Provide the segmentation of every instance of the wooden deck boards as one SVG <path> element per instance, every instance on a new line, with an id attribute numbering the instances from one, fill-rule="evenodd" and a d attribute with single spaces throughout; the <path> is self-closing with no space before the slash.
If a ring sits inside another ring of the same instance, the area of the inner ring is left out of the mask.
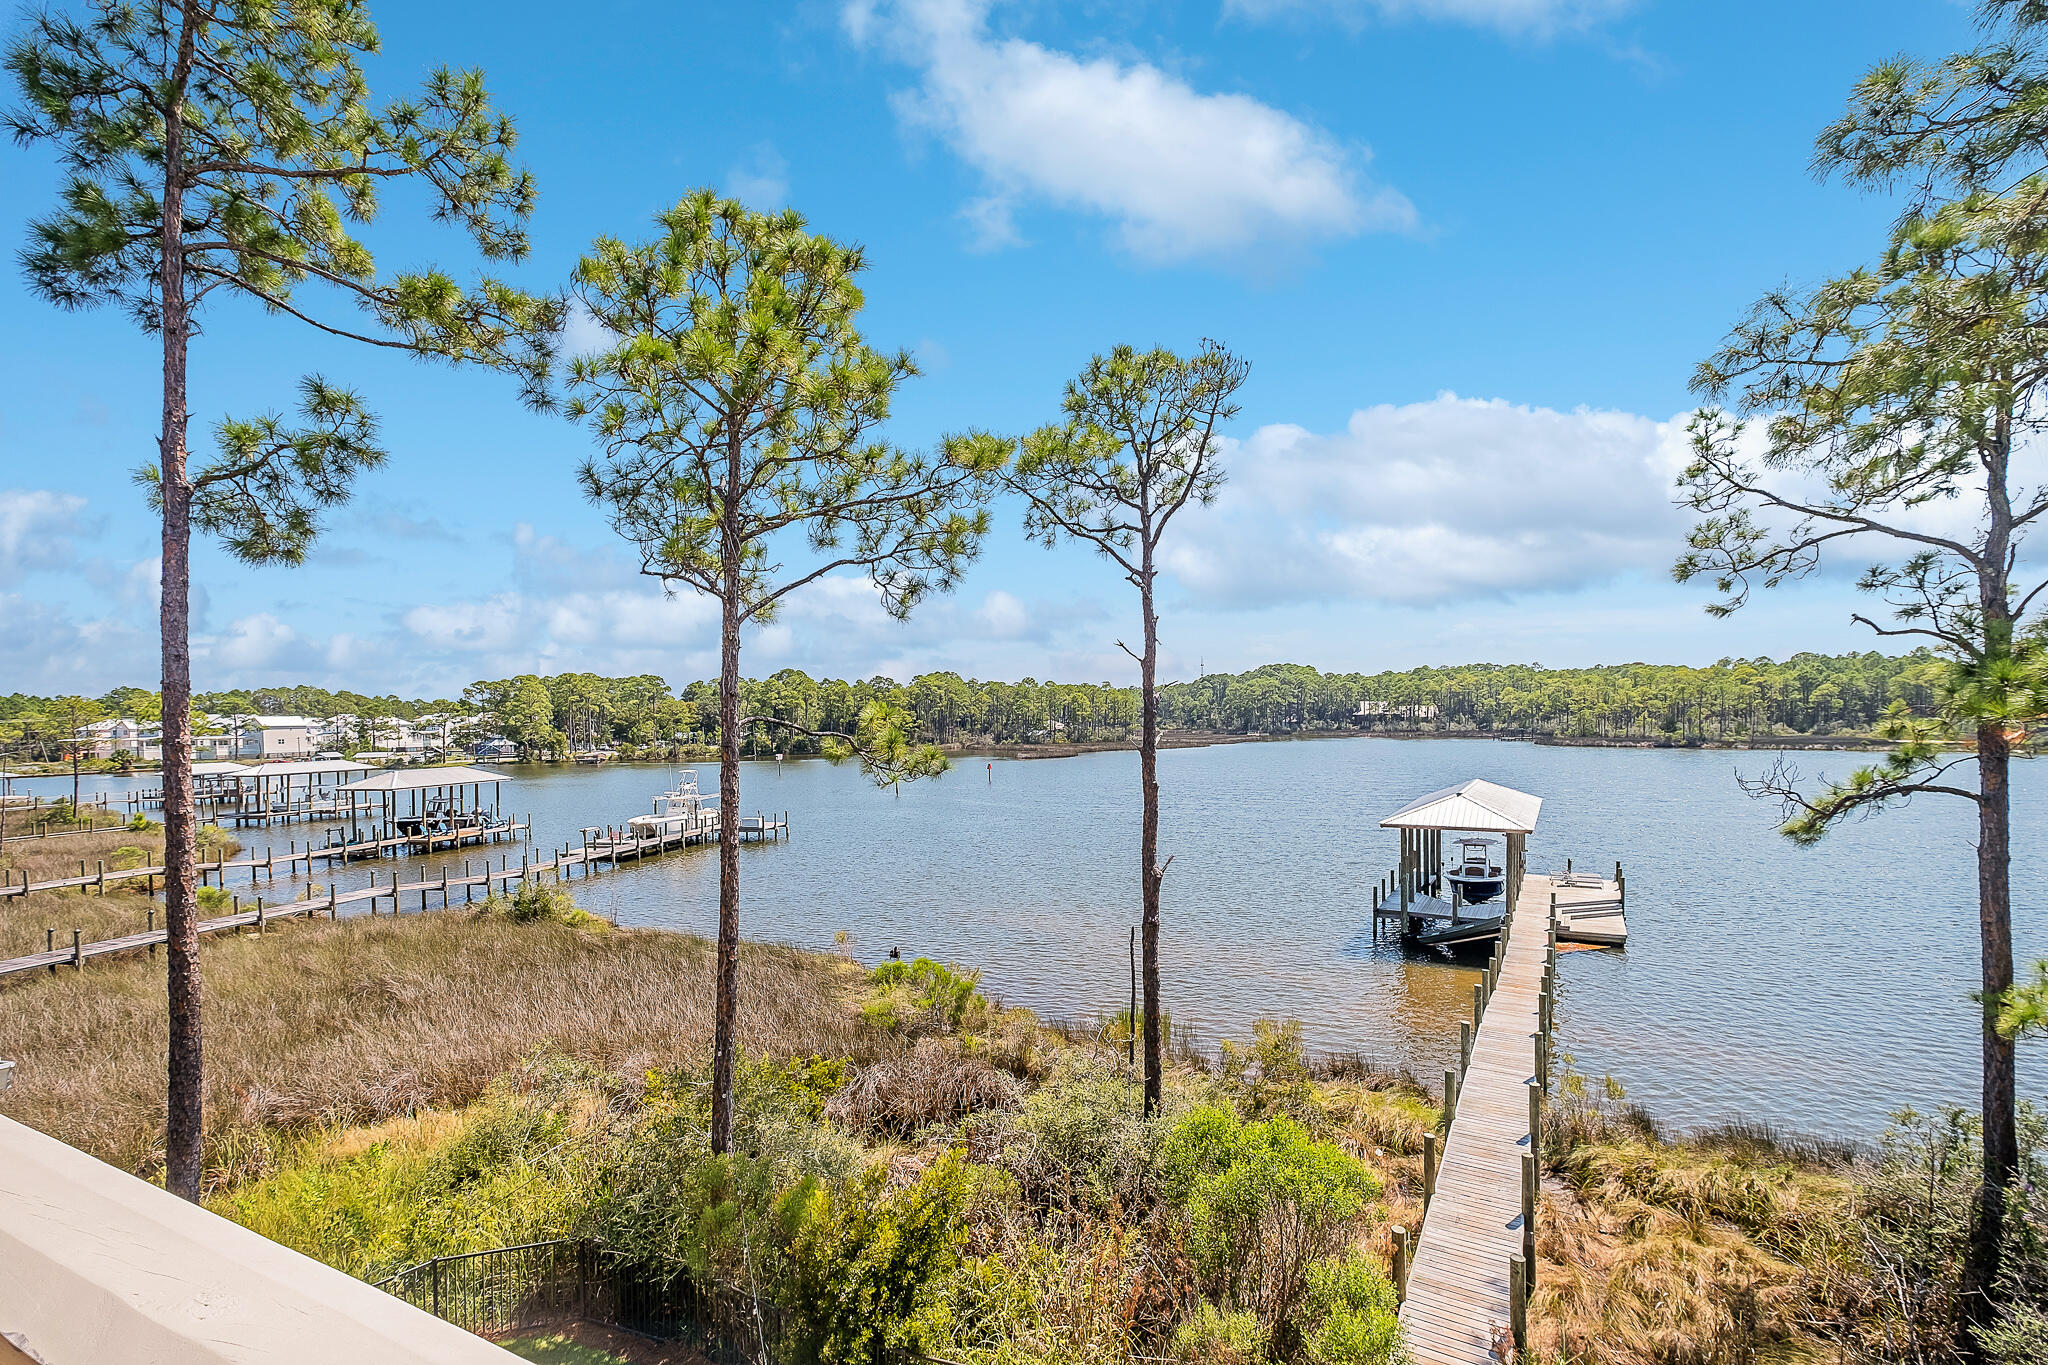
<path id="1" fill-rule="evenodd" d="M 1552 890 L 1550 878 L 1529 875 L 1524 882 L 1497 983 L 1474 1038 L 1472 1059 L 1461 1080 L 1455 1113 L 1438 1167 L 1437 1182 L 1412 1256 L 1400 1319 L 1416 1365 L 1489 1365 L 1497 1359 L 1495 1343 L 1510 1331 L 1509 1258 L 1522 1250 L 1522 1157 L 1530 1148 L 1528 1087 L 1536 1072 L 1535 1034 L 1538 1028 Z"/>

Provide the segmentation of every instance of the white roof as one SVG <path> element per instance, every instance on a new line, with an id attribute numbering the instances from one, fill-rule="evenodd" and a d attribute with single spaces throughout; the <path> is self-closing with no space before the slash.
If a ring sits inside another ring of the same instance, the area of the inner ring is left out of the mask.
<path id="1" fill-rule="evenodd" d="M 295 715 L 250 715 L 244 718 L 260 728 L 297 727 L 319 727 L 325 723 L 317 718 Z"/>
<path id="2" fill-rule="evenodd" d="M 248 764 L 240 769 L 241 775 L 252 777 L 294 776 L 343 772 L 369 772 L 372 765 L 357 761 L 341 759 L 317 759 L 279 763 Z"/>
<path id="3" fill-rule="evenodd" d="M 195 777 L 206 776 L 221 776 L 244 772 L 248 766 L 235 762 L 217 761 L 196 763 L 192 765 L 192 773 Z"/>
<path id="4" fill-rule="evenodd" d="M 349 784 L 341 789 L 346 792 L 376 791 L 381 792 L 421 790 L 478 783 L 494 783 L 508 780 L 504 774 L 464 766 L 453 765 L 440 767 L 414 768 L 382 772 L 360 781 Z"/>
<path id="5" fill-rule="evenodd" d="M 1379 823 L 1384 828 L 1452 830 L 1528 834 L 1535 829 L 1542 798 L 1478 778 L 1416 799 Z"/>

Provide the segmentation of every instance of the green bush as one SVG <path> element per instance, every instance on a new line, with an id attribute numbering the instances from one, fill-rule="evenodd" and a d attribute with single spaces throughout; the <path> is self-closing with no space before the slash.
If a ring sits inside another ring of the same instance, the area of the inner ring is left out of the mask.
<path id="1" fill-rule="evenodd" d="M 1373 1259 L 1355 1252 L 1341 1259 L 1322 1259 L 1310 1265 L 1303 1318 L 1311 1327 L 1307 1335 L 1310 1356 L 1321 1365 L 1385 1365 L 1398 1357 L 1400 1342 L 1397 1299 L 1393 1285 Z"/>
<path id="2" fill-rule="evenodd" d="M 1205 1299 L 1176 1329 L 1172 1343 L 1174 1359 L 1193 1365 L 1264 1365 L 1267 1360 L 1267 1334 L 1254 1314 L 1247 1312 L 1226 1313 Z"/>
<path id="3" fill-rule="evenodd" d="M 107 862 L 111 869 L 124 871 L 142 867 L 148 863 L 149 855 L 146 850 L 133 846 L 123 845 L 113 850 L 108 856 Z"/>
<path id="4" fill-rule="evenodd" d="M 783 1223 L 795 1233 L 787 1253 L 787 1276 L 778 1298 L 791 1315 L 791 1358 L 806 1365 L 885 1365 L 897 1351 L 922 1349 L 918 1312 L 957 1264 L 964 1233 L 960 1217 L 970 1185 L 958 1155 L 948 1155 L 932 1165 L 908 1188 L 887 1194 L 882 1171 L 871 1168 L 856 1178 L 828 1187 L 807 1183 L 784 1200 Z"/>
<path id="5" fill-rule="evenodd" d="M 1308 1290 L 1310 1266 L 1344 1245 L 1351 1222 L 1380 1191 L 1372 1172 L 1333 1143 L 1315 1139 L 1299 1124 L 1283 1116 L 1246 1124 L 1231 1110 L 1205 1105 L 1189 1111 L 1174 1124 L 1161 1146 L 1160 1164 L 1169 1199 L 1179 1214 L 1188 1253 L 1204 1291 L 1224 1308 L 1253 1310 L 1270 1334 L 1274 1353 L 1287 1357 L 1299 1339 L 1298 1313 Z"/>
<path id="6" fill-rule="evenodd" d="M 1221 1044 L 1221 1073 L 1225 1087 L 1247 1117 L 1260 1118 L 1279 1113 L 1310 1123 L 1320 1118 L 1313 1075 L 1302 1043 L 1302 1026 L 1298 1020 L 1259 1019 L 1254 1022 L 1254 1041 L 1248 1047 L 1225 1039 Z"/>
<path id="7" fill-rule="evenodd" d="M 920 956 L 912 962 L 886 961 L 868 973 L 869 994 L 863 1005 L 863 1017 L 879 1029 L 950 1033 L 958 1030 L 972 1009 L 986 1005 L 977 992 L 980 972 L 965 972 Z"/>
<path id="8" fill-rule="evenodd" d="M 226 888 L 211 886 L 198 886 L 195 891 L 196 904 L 201 910 L 212 911 L 221 911 L 230 909 L 233 902 L 233 895 Z"/>
<path id="9" fill-rule="evenodd" d="M 1142 1090 L 1121 1072 L 1069 1052 L 1013 1113 L 984 1119 L 981 1130 L 995 1150 L 995 1161 L 1015 1177 L 1024 1198 L 1035 1205 L 1097 1216 L 1117 1214 L 1130 1219 L 1141 1218 L 1153 1200 L 1153 1170 L 1161 1136 L 1161 1123 L 1144 1118 Z"/>
<path id="10" fill-rule="evenodd" d="M 480 915 L 501 917 L 509 922 L 523 924 L 549 922 L 584 928 L 608 927 L 607 922 L 577 906 L 572 895 L 565 888 L 528 880 L 509 894 L 493 893 L 475 910 Z"/>
<path id="11" fill-rule="evenodd" d="M 204 861 L 224 860 L 239 851 L 240 845 L 233 835 L 217 825 L 209 823 L 198 828 L 195 832 L 195 851 L 198 858 Z"/>
<path id="12" fill-rule="evenodd" d="M 125 828 L 132 832 L 144 833 L 156 831 L 161 828 L 159 823 L 151 819 L 144 813 L 137 811 L 126 823 Z"/>

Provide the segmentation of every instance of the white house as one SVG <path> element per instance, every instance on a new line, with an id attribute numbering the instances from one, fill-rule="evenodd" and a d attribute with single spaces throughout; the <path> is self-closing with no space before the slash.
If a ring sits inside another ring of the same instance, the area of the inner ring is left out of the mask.
<path id="1" fill-rule="evenodd" d="M 115 717 L 95 722 L 82 728 L 79 733 L 84 751 L 94 758 L 105 759 L 124 752 L 140 760 L 155 761 L 161 758 L 161 726 L 124 717 Z"/>
<path id="2" fill-rule="evenodd" d="M 289 715 L 239 717 L 240 743 L 235 757 L 243 759 L 308 758 L 318 751 L 325 724 L 317 718 Z"/>

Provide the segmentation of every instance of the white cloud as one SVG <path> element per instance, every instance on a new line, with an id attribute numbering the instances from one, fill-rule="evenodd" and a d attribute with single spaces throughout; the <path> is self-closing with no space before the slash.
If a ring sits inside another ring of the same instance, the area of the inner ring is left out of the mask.
<path id="1" fill-rule="evenodd" d="M 789 190 L 787 162 L 771 141 L 760 141 L 750 149 L 745 159 L 728 170 L 723 187 L 725 192 L 756 211 L 778 209 L 786 205 Z"/>
<path id="2" fill-rule="evenodd" d="M 1308 123 L 1244 94 L 1203 93 L 1158 66 L 1099 57 L 1084 59 L 1022 39 L 996 37 L 987 28 L 988 0 L 854 0 L 841 11 L 844 28 L 856 42 L 873 43 L 920 71 L 919 84 L 893 101 L 904 124 L 934 134 L 986 177 L 990 191 L 963 209 L 979 246 L 1015 242 L 1014 208 L 1029 198 L 1110 219 L 1123 246 L 1142 258 L 1163 261 L 1238 254 L 1255 244 L 1286 246 L 1414 225 L 1414 208 L 1400 193 L 1366 184 L 1358 164 L 1364 157 Z"/>
<path id="3" fill-rule="evenodd" d="M 1583 587 L 1632 570 L 1660 572 L 1681 546 L 1685 518 L 1671 505 L 1672 481 L 1686 459 L 1685 418 L 1660 421 L 1627 413 L 1586 409 L 1564 412 L 1446 394 L 1427 402 L 1358 410 L 1341 433 L 1316 434 L 1294 425 L 1265 426 L 1228 454 L 1229 482 L 1215 507 L 1190 509 L 1164 549 L 1165 567 L 1199 598 L 1240 605 L 1343 597 L 1426 605 L 1485 596 Z"/>
<path id="4" fill-rule="evenodd" d="M 1412 19 L 1449 21 L 1488 27 L 1509 33 L 1545 35 L 1563 29 L 1584 28 L 1625 10 L 1631 0 L 1224 0 L 1224 14 L 1256 21 L 1295 16 L 1327 16 L 1354 26 L 1372 18 L 1394 21 Z"/>
<path id="5" fill-rule="evenodd" d="M 75 561 L 77 540 L 96 534 L 98 528 L 83 515 L 88 501 L 81 496 L 34 489 L 0 489 L 0 583 L 17 581 L 31 572 L 62 567 Z"/>

